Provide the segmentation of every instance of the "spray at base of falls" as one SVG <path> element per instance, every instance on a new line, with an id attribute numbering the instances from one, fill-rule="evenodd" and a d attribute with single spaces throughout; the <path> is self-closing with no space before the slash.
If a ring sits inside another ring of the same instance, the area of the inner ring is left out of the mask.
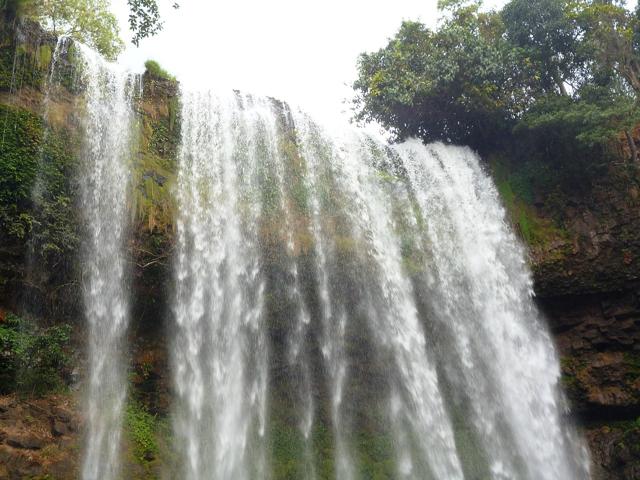
<path id="1" fill-rule="evenodd" d="M 188 91 L 183 93 L 182 140 L 176 193 L 179 205 L 174 300 L 175 330 L 172 353 L 176 391 L 175 426 L 184 479 L 277 478 L 284 470 L 301 478 L 358 478 L 371 467 L 364 460 L 375 454 L 385 476 L 406 479 L 454 479 L 475 478 L 548 480 L 588 478 L 588 456 L 582 442 L 568 423 L 559 383 L 559 365 L 548 333 L 532 301 L 532 286 L 522 247 L 509 229 L 495 188 L 471 150 L 437 144 L 426 146 L 415 140 L 389 147 L 358 131 L 331 137 L 308 117 L 276 101 L 235 94 L 225 97 Z M 299 438 L 286 448 L 287 462 L 280 460 L 282 438 Z M 364 438 L 383 438 L 374 451 Z M 327 449 L 324 430 L 330 430 L 331 448 Z"/>
<path id="2" fill-rule="evenodd" d="M 125 244 L 127 228 L 127 203 L 133 122 L 132 98 L 137 84 L 132 76 L 116 71 L 97 54 L 81 45 L 76 45 L 81 54 L 83 67 L 82 81 L 86 88 L 86 111 L 83 119 L 84 139 L 81 156 L 82 207 L 86 229 L 84 245 L 84 298 L 88 337 L 88 367 L 86 388 L 86 435 L 81 475 L 84 480 L 112 480 L 118 478 L 120 467 L 120 443 L 125 400 L 127 392 L 125 336 L 128 324 L 129 304 Z"/>

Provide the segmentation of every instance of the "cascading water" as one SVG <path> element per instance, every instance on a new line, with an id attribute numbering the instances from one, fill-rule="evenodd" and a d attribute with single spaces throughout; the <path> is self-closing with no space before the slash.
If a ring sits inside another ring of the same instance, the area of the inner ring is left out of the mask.
<path id="1" fill-rule="evenodd" d="M 556 480 L 589 478 L 588 453 L 571 424 L 559 384 L 560 371 L 552 340 L 532 299 L 532 280 L 526 266 L 524 249 L 510 230 L 496 189 L 471 150 L 410 140 L 392 147 L 351 128 L 332 135 L 307 116 L 275 100 L 233 93 L 227 96 L 184 90 L 182 95 L 181 140 L 174 194 L 177 202 L 173 302 L 174 334 L 170 341 L 175 391 L 173 414 L 178 478 L 201 480 L 396 478 L 414 480 Z M 83 139 L 78 175 L 84 224 L 83 281 L 87 326 L 86 437 L 81 475 L 85 480 L 121 479 L 121 434 L 127 389 L 125 342 L 129 313 L 126 250 L 130 167 L 136 120 L 132 105 L 140 87 L 133 76 L 118 72 L 89 50 L 75 44 L 81 66 L 77 87 L 84 101 L 79 124 Z M 61 38 L 54 53 L 43 106 L 45 123 L 50 123 L 51 89 L 57 81 L 57 65 L 70 43 Z M 47 193 L 44 143 L 33 193 L 34 205 Z"/>
<path id="2" fill-rule="evenodd" d="M 86 229 L 84 252 L 84 299 L 88 338 L 88 355 L 86 397 L 86 439 L 81 478 L 88 480 L 111 480 L 118 477 L 120 462 L 120 442 L 123 412 L 127 389 L 124 343 L 128 320 L 129 302 L 127 292 L 125 246 L 129 168 L 133 127 L 132 100 L 136 83 L 130 75 L 116 71 L 93 51 L 78 45 L 82 60 L 82 83 L 85 87 L 86 109 L 82 125 L 84 141 L 81 153 L 80 180 L 82 187 L 82 207 Z"/>
<path id="3" fill-rule="evenodd" d="M 354 469 L 350 451 L 346 444 L 341 405 L 343 400 L 344 384 L 347 372 L 347 361 L 345 353 L 345 334 L 347 317 L 345 306 L 341 302 L 339 293 L 333 291 L 330 284 L 330 279 L 336 267 L 331 261 L 335 256 L 335 240 L 323 225 L 322 211 L 324 207 L 320 193 L 324 177 L 336 175 L 332 170 L 333 162 L 322 154 L 332 150 L 326 140 L 317 135 L 317 127 L 311 124 L 309 119 L 298 112 L 295 122 L 299 129 L 301 153 L 307 162 L 308 177 L 303 186 L 311 193 L 309 197 L 310 231 L 314 243 L 315 263 L 314 273 L 316 277 L 321 323 L 321 348 L 324 364 L 329 380 L 329 404 L 335 447 L 335 473 L 338 478 L 350 479 L 354 477 Z M 331 196 L 331 192 L 325 192 L 325 201 Z"/>
<path id="4" fill-rule="evenodd" d="M 568 423 L 559 386 L 559 367 L 550 338 L 532 300 L 532 285 L 523 250 L 509 229 L 496 190 L 471 150 L 440 145 L 425 146 L 414 140 L 390 147 L 356 131 L 331 136 L 306 116 L 274 100 L 184 92 L 182 100 L 182 141 L 177 180 L 178 214 L 174 309 L 176 332 L 172 348 L 176 392 L 175 427 L 184 479 L 333 478 L 473 479 L 477 478 L 547 480 L 588 478 L 588 459 L 583 445 Z"/>
<path id="5" fill-rule="evenodd" d="M 418 208 L 417 220 L 426 234 L 416 231 L 432 263 L 424 284 L 436 328 L 446 332 L 440 336 L 447 351 L 439 354 L 453 388 L 454 403 L 466 406 L 468 419 L 472 421 L 484 452 L 492 478 L 529 478 L 550 479 L 586 477 L 586 453 L 583 447 L 563 425 L 564 406 L 558 391 L 560 371 L 551 340 L 531 300 L 532 282 L 526 268 L 523 249 L 506 227 L 504 212 L 499 203 L 497 191 L 481 169 L 476 156 L 467 149 L 434 145 L 427 148 L 415 140 L 397 147 L 408 176 L 408 184 Z"/>
<path id="6" fill-rule="evenodd" d="M 177 333 L 173 348 L 177 399 L 175 428 L 182 455 L 183 478 L 197 479 L 226 478 L 239 480 L 259 477 L 266 469 L 264 450 L 268 356 L 265 331 L 263 326 L 264 280 L 260 274 L 260 259 L 258 249 L 258 227 L 262 206 L 258 182 L 261 161 L 267 159 L 268 130 L 258 118 L 232 106 L 232 100 L 217 98 L 209 94 L 185 93 L 182 99 L 182 146 L 179 160 L 177 196 L 181 210 L 177 223 L 177 251 L 175 312 Z"/>

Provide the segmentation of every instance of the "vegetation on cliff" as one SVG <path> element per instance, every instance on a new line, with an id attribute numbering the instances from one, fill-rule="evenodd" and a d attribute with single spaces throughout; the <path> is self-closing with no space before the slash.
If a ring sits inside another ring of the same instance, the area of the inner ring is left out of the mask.
<path id="1" fill-rule="evenodd" d="M 359 62 L 359 77 L 354 84 L 356 117 L 363 121 L 376 120 L 390 130 L 396 139 L 417 135 L 427 141 L 439 140 L 469 145 L 485 153 L 511 145 L 531 145 L 529 149 L 520 148 L 521 155 L 543 155 L 559 162 L 585 155 L 600 156 L 606 152 L 621 132 L 626 132 L 633 160 L 638 156 L 631 131 L 640 119 L 637 98 L 640 93 L 640 21 L 638 10 L 631 12 L 618 0 L 510 0 L 501 11 L 483 11 L 478 0 L 440 0 L 439 5 L 443 16 L 437 28 L 432 30 L 421 23 L 406 21 L 384 49 L 361 55 Z M 549 144 L 563 148 L 542 150 Z"/>
<path id="2" fill-rule="evenodd" d="M 0 394 L 16 392 L 33 395 L 43 394 L 64 387 L 70 369 L 70 338 L 71 330 L 69 325 L 57 325 L 46 328 L 42 328 L 19 317 L 12 314 L 2 314 L 0 318 Z"/>
<path id="3" fill-rule="evenodd" d="M 171 75 L 164 69 L 160 65 L 157 61 L 149 59 L 145 62 L 145 66 L 146 72 L 151 76 L 158 79 L 175 81 L 175 77 Z"/>
<path id="4" fill-rule="evenodd" d="M 7 18 L 28 18 L 36 21 L 55 35 L 66 35 L 92 47 L 109 59 L 114 60 L 124 48 L 124 43 L 121 38 L 117 19 L 111 11 L 111 3 L 107 0 L 0 0 L 0 10 Z M 156 35 L 163 27 L 157 0 L 127 0 L 129 11 L 129 27 L 132 33 L 131 42 L 137 47 L 142 39 Z M 173 2 L 173 9 L 179 8 L 179 3 Z"/>
<path id="5" fill-rule="evenodd" d="M 47 30 L 56 36 L 68 36 L 88 45 L 101 53 L 108 59 L 115 59 L 124 48 L 124 44 L 119 35 L 118 19 L 110 12 L 110 3 L 106 0 L 6 0 L 1 4 L 8 16 L 27 18 L 37 21 Z"/>
<path id="6" fill-rule="evenodd" d="M 0 116 L 2 128 L 2 141 L 0 145 L 0 225 L 3 231 L 0 237 L 7 245 L 29 239 L 34 259 L 47 265 L 54 266 L 61 271 L 67 268 L 66 255 L 78 248 L 78 237 L 76 215 L 72 198 L 75 158 L 73 153 L 74 139 L 68 131 L 48 129 L 40 117 L 23 108 L 0 104 Z"/>

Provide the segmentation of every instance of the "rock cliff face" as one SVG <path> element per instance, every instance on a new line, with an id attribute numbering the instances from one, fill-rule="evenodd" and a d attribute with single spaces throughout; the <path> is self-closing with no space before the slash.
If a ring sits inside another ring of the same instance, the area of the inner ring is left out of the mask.
<path id="1" fill-rule="evenodd" d="M 563 379 L 574 413 L 586 429 L 593 459 L 595 479 L 631 479 L 640 476 L 640 314 L 640 176 L 636 167 L 614 161 L 596 175 L 585 174 L 573 187 L 558 181 L 553 187 L 561 190 L 545 198 L 541 192 L 534 191 L 527 207 L 525 194 L 506 202 L 511 211 L 515 227 L 521 229 L 522 220 L 512 206 L 520 201 L 520 209 L 529 208 L 530 224 L 544 225 L 539 236 L 529 243 L 538 303 L 546 315 L 555 338 L 561 359 Z M 512 178 L 518 176 L 518 167 L 513 167 Z"/>
<path id="2" fill-rule="evenodd" d="M 523 165 L 501 158 L 487 160 L 516 228 L 530 248 L 538 303 L 546 314 L 560 351 L 565 386 L 577 420 L 584 427 L 591 448 L 596 479 L 640 479 L 640 176 L 635 168 L 614 162 L 570 181 L 550 180 L 541 186 L 531 178 L 548 166 Z M 83 93 L 69 83 L 55 96 L 48 116 L 51 127 L 45 136 L 42 105 L 55 40 L 29 23 L 17 28 L 3 22 L 0 34 L 0 125 L 5 124 L 1 152 L 4 164 L 25 174 L 0 179 L 0 308 L 36 317 L 45 323 L 68 322 L 76 329 L 75 369 L 82 375 L 81 325 L 78 258 L 74 255 L 79 234 L 74 209 L 76 187 L 72 174 L 77 143 L 77 100 Z M 134 157 L 132 213 L 134 227 L 128 250 L 133 267 L 132 356 L 131 366 L 132 402 L 126 412 L 128 478 L 153 478 L 164 455 L 171 455 L 161 439 L 170 402 L 165 333 L 170 281 L 174 205 L 169 192 L 175 176 L 175 162 L 179 139 L 179 96 L 176 82 L 144 75 L 144 94 L 136 106 L 139 117 L 139 148 Z M 0 478 L 18 478 L 48 475 L 55 479 L 76 478 L 81 419 L 75 377 L 69 381 L 68 392 L 35 399 L 12 394 L 0 396 Z M 49 198 L 34 198 L 31 194 L 43 152 L 48 160 L 46 182 L 57 194 Z M 10 198 L 2 195 L 6 191 L 17 192 Z"/>
<path id="3" fill-rule="evenodd" d="M 0 127 L 2 134 L 0 145 L 0 328 L 6 324 L 7 313 L 12 312 L 41 326 L 64 324 L 72 326 L 69 372 L 62 372 L 65 384 L 62 391 L 36 396 L 27 391 L 11 393 L 0 384 L 0 479 L 49 478 L 59 480 L 77 478 L 81 448 L 81 393 L 78 388 L 84 374 L 84 358 L 80 253 L 79 242 L 81 227 L 78 216 L 77 154 L 81 140 L 78 129 L 84 99 L 82 85 L 76 82 L 77 66 L 72 49 L 57 60 L 58 82 L 55 88 L 46 88 L 57 40 L 32 23 L 7 23 L 0 20 Z M 131 198 L 132 226 L 128 252 L 133 278 L 130 379 L 133 386 L 126 412 L 123 457 L 126 478 L 157 478 L 158 459 L 171 454 L 164 449 L 169 399 L 164 333 L 172 238 L 173 204 L 169 193 L 174 177 L 174 166 L 179 135 L 177 82 L 146 75 L 142 76 L 143 94 L 136 102 L 138 147 L 132 158 Z M 0 333 L 0 350 L 9 349 L 8 340 Z M 0 371 L 5 367 L 0 358 Z"/>

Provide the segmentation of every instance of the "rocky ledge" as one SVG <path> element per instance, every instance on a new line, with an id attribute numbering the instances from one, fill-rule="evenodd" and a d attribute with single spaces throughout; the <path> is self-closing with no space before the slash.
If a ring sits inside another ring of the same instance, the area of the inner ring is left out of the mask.
<path id="1" fill-rule="evenodd" d="M 46 478 L 69 479 L 78 477 L 77 455 L 79 440 L 79 433 L 81 426 L 76 403 L 70 395 L 50 395 L 45 398 L 34 398 L 26 399 L 11 395 L 0 397 L 0 479 L 21 480 L 25 478 Z"/>

